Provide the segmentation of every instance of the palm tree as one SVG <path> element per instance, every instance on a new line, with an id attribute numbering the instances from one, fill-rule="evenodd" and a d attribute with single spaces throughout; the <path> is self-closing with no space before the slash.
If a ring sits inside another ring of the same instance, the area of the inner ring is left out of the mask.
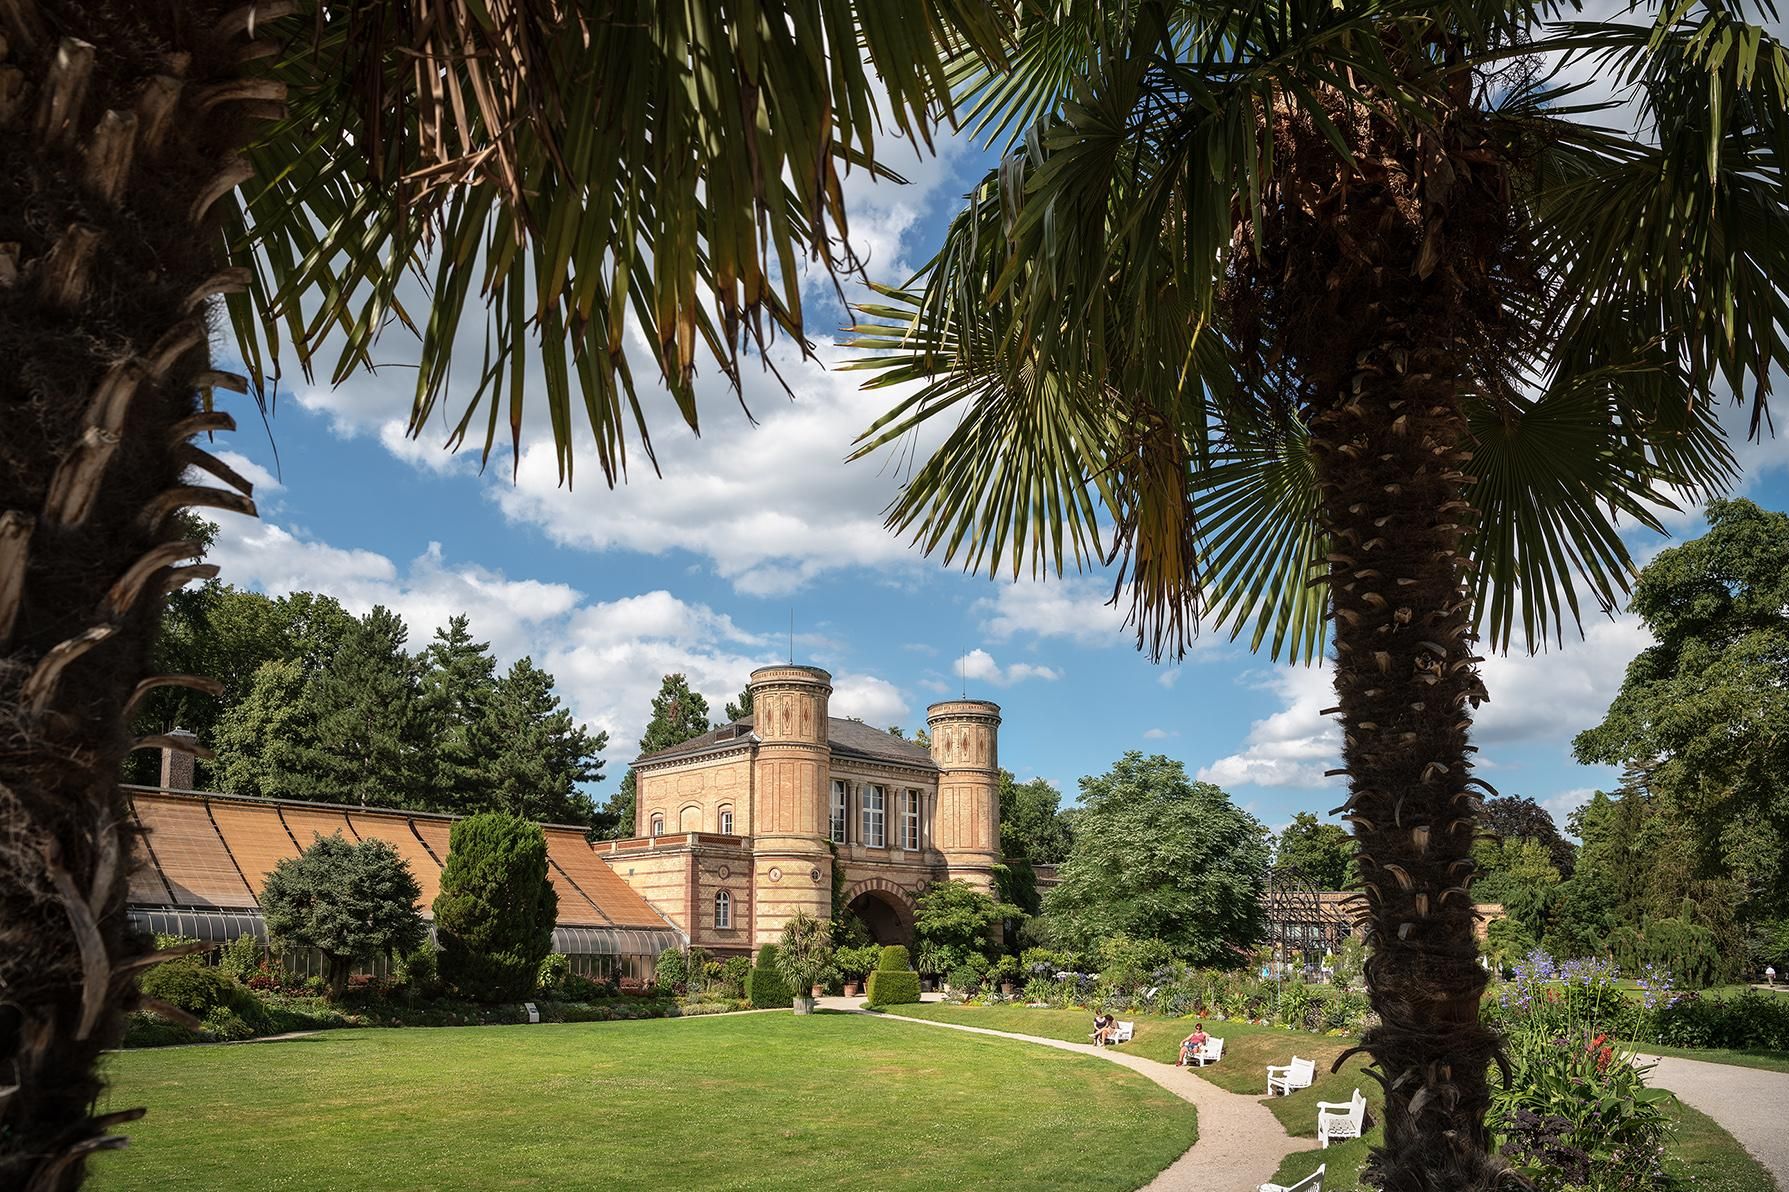
<path id="1" fill-rule="evenodd" d="M 980 132 L 1005 147 L 922 274 L 866 311 L 855 334 L 874 384 L 916 387 L 860 441 L 864 455 L 946 414 L 954 425 L 891 506 L 889 524 L 926 550 L 992 575 L 1110 563 L 1150 654 L 1178 653 L 1202 620 L 1307 663 L 1331 644 L 1348 795 L 1342 809 L 1358 840 L 1376 1026 L 1363 1041 L 1386 1088 L 1384 1144 L 1373 1160 L 1387 1190 L 1482 1189 L 1501 1178 L 1484 1123 L 1498 1038 L 1481 1020 L 1470 850 L 1486 783 L 1472 774 L 1471 713 L 1483 699 L 1477 640 L 1536 648 L 1577 622 L 1585 595 L 1607 610 L 1622 598 L 1632 566 L 1617 519 L 1654 529 L 1673 498 L 1722 488 L 1734 468 L 1714 408 L 1728 394 L 1750 400 L 1756 434 L 1771 372 L 1787 364 L 1789 52 L 1727 4 L 1665 5 L 1629 24 L 1575 23 L 1557 5 L 1397 0 L 1139 0 L 1031 5 L 1008 53 L 955 59 L 957 98 Z M 1638 132 L 1612 127 L 1558 71 L 1589 70 L 1627 101 Z"/>
<path id="2" fill-rule="evenodd" d="M 412 427 L 419 431 L 445 392 L 456 330 L 483 323 L 488 347 L 452 436 L 457 444 L 479 421 L 488 458 L 501 410 L 517 439 L 528 401 L 544 403 L 568 482 L 575 436 L 588 433 L 605 480 L 623 475 L 630 435 L 652 456 L 623 330 L 643 333 L 683 422 L 698 425 L 693 375 L 701 359 L 736 377 L 740 355 L 783 333 L 804 346 L 799 269 L 804 252 L 833 270 L 848 267 L 843 172 L 889 173 L 875 155 L 883 125 L 921 143 L 951 102 L 942 45 L 977 45 L 992 57 L 1006 31 L 998 5 L 974 0 L 137 0 L 0 0 L 0 602 L 0 1186 L 46 1192 L 79 1184 L 87 1155 L 125 1141 L 109 1131 L 136 1111 L 95 1115 L 98 1054 L 119 1041 L 138 971 L 164 957 L 126 931 L 125 902 L 133 845 L 117 776 L 128 751 L 182 742 L 128 736 L 131 708 L 160 685 L 218 690 L 211 678 L 150 673 L 149 645 L 165 591 L 209 573 L 179 514 L 192 507 L 254 512 L 249 482 L 192 440 L 234 428 L 227 395 L 270 391 L 283 345 L 311 369 L 329 332 L 344 346 L 327 374 L 337 381 L 370 361 L 376 337 L 398 323 L 423 342 Z M 213 316 L 227 312 L 243 374 L 212 362 Z M 413 275 L 428 286 L 420 305 L 399 289 Z M 545 382 L 526 392 L 521 382 L 536 357 Z"/>

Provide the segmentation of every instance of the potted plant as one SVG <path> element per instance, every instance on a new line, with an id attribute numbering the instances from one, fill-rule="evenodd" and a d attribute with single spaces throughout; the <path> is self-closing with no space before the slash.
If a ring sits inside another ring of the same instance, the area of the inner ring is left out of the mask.
<path id="1" fill-rule="evenodd" d="M 813 1013 L 814 1000 L 824 992 L 823 982 L 832 964 L 833 953 L 830 935 L 830 924 L 799 911 L 784 925 L 777 963 L 783 977 L 794 990 L 811 990 L 811 998 L 797 994 L 793 999 L 793 1010 L 797 1015 Z"/>
<path id="2" fill-rule="evenodd" d="M 919 945 L 915 958 L 915 966 L 922 976 L 922 986 L 928 991 L 936 990 L 941 975 L 948 972 L 950 957 L 945 949 L 933 943 L 925 942 Z"/>
<path id="3" fill-rule="evenodd" d="M 993 967 L 991 975 L 1003 997 L 1012 997 L 1023 973 L 1018 957 L 1007 955 L 1000 958 Z"/>
<path id="4" fill-rule="evenodd" d="M 838 949 L 835 953 L 836 964 L 842 976 L 844 997 L 857 997 L 868 972 L 875 967 L 881 950 L 873 944 L 859 947 L 847 947 Z"/>

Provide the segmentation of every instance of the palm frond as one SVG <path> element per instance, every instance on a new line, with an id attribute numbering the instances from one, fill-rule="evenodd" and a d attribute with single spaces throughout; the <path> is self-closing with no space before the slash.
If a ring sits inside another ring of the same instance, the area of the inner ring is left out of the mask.
<path id="1" fill-rule="evenodd" d="M 289 89 L 289 111 L 249 154 L 257 173 L 227 233 L 233 259 L 254 269 L 254 284 L 229 309 L 257 383 L 271 379 L 282 350 L 295 351 L 308 376 L 329 334 L 341 345 L 326 374 L 335 383 L 373 362 L 375 343 L 396 323 L 422 338 L 410 432 L 418 433 L 446 394 L 455 347 L 482 323 L 486 347 L 477 365 L 460 364 L 472 396 L 455 419 L 452 442 L 479 437 L 488 460 L 503 421 L 514 446 L 532 401 L 545 403 L 564 479 L 571 479 L 579 419 L 586 425 L 607 482 L 624 476 L 630 440 L 651 455 L 650 422 L 625 354 L 627 335 L 643 334 L 683 423 L 700 425 L 693 377 L 704 361 L 737 380 L 742 354 L 762 350 L 780 333 L 807 349 L 801 289 L 806 261 L 831 272 L 852 269 L 843 176 L 853 169 L 893 178 L 878 154 L 888 134 L 927 145 L 936 122 L 954 113 L 948 62 L 960 51 L 997 57 L 1012 19 L 1002 0 L 773 0 L 624 0 L 593 7 L 560 0 L 317 0 L 314 17 L 285 21 L 286 44 L 272 71 Z M 430 289 L 428 315 L 402 308 L 400 288 L 419 281 Z"/>

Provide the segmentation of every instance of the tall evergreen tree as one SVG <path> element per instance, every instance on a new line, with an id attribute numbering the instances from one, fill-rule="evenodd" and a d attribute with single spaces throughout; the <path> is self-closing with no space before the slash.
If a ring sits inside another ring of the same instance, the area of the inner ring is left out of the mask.
<path id="1" fill-rule="evenodd" d="M 685 674 L 675 673 L 664 676 L 659 691 L 652 701 L 652 715 L 639 744 L 642 756 L 682 743 L 709 731 L 709 705 L 701 694 L 691 689 Z M 615 796 L 603 807 L 596 829 L 606 838 L 621 839 L 633 836 L 637 833 L 636 789 L 634 773 L 631 766 Z M 749 705 L 749 690 L 741 696 Z"/>
<path id="2" fill-rule="evenodd" d="M 451 617 L 447 626 L 436 630 L 435 638 L 424 652 L 419 711 L 433 744 L 434 763 L 432 787 L 425 797 L 436 810 L 467 811 L 492 805 L 480 797 L 485 785 L 483 767 L 475 739 L 478 724 L 487 716 L 496 691 L 495 662 L 489 651 L 489 642 L 474 642 L 465 613 Z"/>
<path id="3" fill-rule="evenodd" d="M 579 784 L 600 782 L 603 778 L 601 752 L 608 743 L 606 731 L 591 735 L 561 704 L 554 690 L 554 677 L 524 656 L 494 685 L 487 706 L 474 728 L 470 744 L 478 761 L 478 797 L 480 807 L 532 820 L 589 825 L 595 821 L 596 808 L 591 796 L 579 789 Z"/>
<path id="4" fill-rule="evenodd" d="M 228 708 L 215 727 L 215 774 L 221 789 L 232 794 L 268 798 L 330 798 L 327 792 L 320 793 L 309 767 L 318 747 L 315 707 L 307 697 L 307 680 L 300 659 L 275 659 L 258 666 L 245 698 Z"/>
<path id="5" fill-rule="evenodd" d="M 728 702 L 724 709 L 725 723 L 732 723 L 752 714 L 753 708 L 752 692 L 748 684 L 740 693 L 737 700 Z"/>
<path id="6" fill-rule="evenodd" d="M 406 651 L 407 631 L 401 618 L 384 606 L 376 606 L 345 635 L 329 664 L 309 681 L 304 697 L 316 719 L 316 742 L 305 763 L 317 786 L 313 796 L 385 806 L 413 806 L 425 798 L 432 753 L 417 706 L 422 664 Z"/>

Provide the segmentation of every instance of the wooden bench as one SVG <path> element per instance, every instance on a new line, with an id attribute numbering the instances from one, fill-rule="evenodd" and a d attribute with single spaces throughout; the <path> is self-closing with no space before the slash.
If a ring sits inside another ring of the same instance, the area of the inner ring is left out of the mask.
<path id="1" fill-rule="evenodd" d="M 1194 1063 L 1201 1067 L 1220 1061 L 1224 1050 L 1224 1038 L 1208 1037 L 1206 1041 L 1195 1050 L 1191 1058 Z"/>
<path id="2" fill-rule="evenodd" d="M 1341 1103 L 1319 1102 L 1317 1128 L 1321 1148 L 1327 1148 L 1331 1139 L 1358 1138 L 1362 1133 L 1366 1107 L 1366 1101 L 1358 1087 L 1353 1093 L 1349 1102 Z"/>
<path id="3" fill-rule="evenodd" d="M 1282 1185 L 1275 1183 L 1264 1183 L 1259 1186 L 1258 1192 L 1322 1192 L 1322 1179 L 1326 1169 L 1326 1164 L 1320 1164 L 1313 1173 L 1293 1185 Z"/>
<path id="4" fill-rule="evenodd" d="M 1267 1095 L 1289 1094 L 1293 1091 L 1310 1087 L 1314 1079 L 1314 1060 L 1294 1056 L 1288 1065 L 1267 1065 Z"/>

